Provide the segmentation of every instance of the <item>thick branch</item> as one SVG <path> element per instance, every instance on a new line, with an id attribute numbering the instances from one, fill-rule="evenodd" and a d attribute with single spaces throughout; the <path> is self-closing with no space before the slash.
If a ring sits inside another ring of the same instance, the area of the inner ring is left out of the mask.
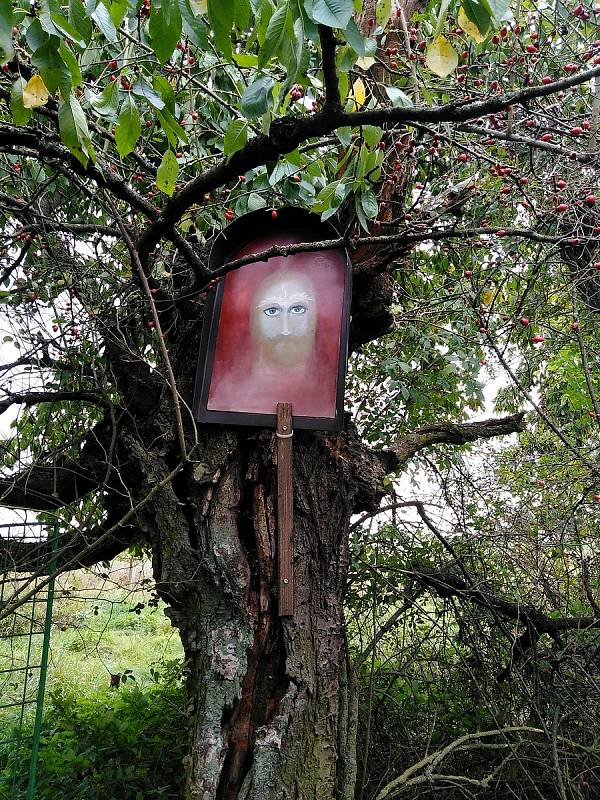
<path id="1" fill-rule="evenodd" d="M 35 463 L 13 475 L 0 477 L 0 506 L 41 511 L 55 510 L 80 499 L 91 491 L 99 487 L 106 479 L 109 458 L 110 446 L 113 436 L 112 425 L 106 422 L 100 422 L 86 435 L 86 441 L 78 458 L 64 457 L 56 458 L 55 463 L 47 464 Z"/>
<path id="2" fill-rule="evenodd" d="M 151 223 L 137 243 L 142 263 L 146 261 L 152 250 L 162 237 L 168 234 L 192 205 L 202 202 L 204 196 L 249 170 L 263 165 L 293 150 L 308 139 L 324 136 L 343 126 L 355 127 L 368 124 L 377 125 L 446 122 L 462 123 L 505 110 L 513 104 L 526 104 L 537 98 L 548 96 L 588 81 L 600 74 L 600 65 L 584 72 L 544 85 L 525 88 L 518 91 L 478 101 L 471 100 L 430 107 L 412 106 L 393 108 L 379 108 L 356 112 L 332 111 L 327 110 L 304 118 L 284 117 L 273 121 L 269 134 L 255 137 L 242 149 L 189 182 L 166 203 L 159 219 Z"/>
<path id="3" fill-rule="evenodd" d="M 4 413 L 10 406 L 20 404 L 28 406 L 35 405 L 41 403 L 51 403 L 65 401 L 70 401 L 87 402 L 109 408 L 110 404 L 106 398 L 94 392 L 80 391 L 66 391 L 46 392 L 40 391 L 38 392 L 15 393 L 7 392 L 5 399 L 0 400 L 0 414 Z"/>
<path id="4" fill-rule="evenodd" d="M 55 568 L 60 569 L 68 564 L 70 570 L 93 566 L 98 563 L 111 560 L 129 547 L 139 539 L 139 531 L 133 526 L 125 525 L 103 540 L 101 545 L 94 549 L 90 549 L 91 544 L 103 537 L 117 515 L 113 513 L 104 525 L 98 526 L 87 532 L 79 531 L 59 535 Z M 50 538 L 37 542 L 0 538 L 0 550 L 4 572 L 24 572 L 45 575 L 50 573 L 52 561 L 52 542 Z"/>
<path id="5" fill-rule="evenodd" d="M 600 629 L 600 616 L 551 617 L 533 606 L 509 600 L 503 599 L 474 581 L 470 582 L 455 574 L 434 570 L 430 570 L 424 567 L 418 567 L 408 572 L 417 582 L 433 590 L 442 598 L 454 597 L 460 600 L 471 602 L 480 607 L 493 611 L 507 619 L 513 620 L 527 626 L 538 635 L 547 634 L 556 637 L 559 633 L 570 630 Z"/>
<path id="6" fill-rule="evenodd" d="M 325 92 L 325 100 L 324 109 L 326 112 L 333 111 L 339 111 L 342 107 L 337 73 L 336 56 L 336 43 L 334 34 L 331 28 L 323 25 L 319 25 L 319 33 L 322 55 L 322 64 Z"/>
<path id="7" fill-rule="evenodd" d="M 525 431 L 524 411 L 513 415 L 501 418 L 494 418 L 477 422 L 457 424 L 449 423 L 440 423 L 424 427 L 412 433 L 406 434 L 398 438 L 391 451 L 397 458 L 396 468 L 405 463 L 418 452 L 427 447 L 437 444 L 463 445 L 483 439 L 487 439 Z"/>

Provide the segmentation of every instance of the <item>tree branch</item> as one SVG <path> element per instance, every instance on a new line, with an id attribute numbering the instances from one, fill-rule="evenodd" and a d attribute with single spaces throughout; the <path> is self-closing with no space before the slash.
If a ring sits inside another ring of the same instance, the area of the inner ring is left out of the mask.
<path id="1" fill-rule="evenodd" d="M 70 570 L 88 567 L 103 561 L 108 561 L 115 557 L 139 540 L 141 533 L 132 525 L 122 525 L 111 535 L 103 539 L 101 545 L 90 550 L 91 545 L 102 538 L 114 521 L 122 515 L 122 511 L 118 513 L 113 509 L 105 524 L 86 532 L 78 530 L 74 532 L 59 534 L 56 568 L 60 569 L 69 563 Z M 2 572 L 24 572 L 45 575 L 49 574 L 53 556 L 51 538 L 35 542 L 0 537 L 0 554 L 2 558 Z"/>
<path id="2" fill-rule="evenodd" d="M 560 80 L 479 101 L 470 100 L 429 107 L 415 106 L 370 109 L 356 112 L 332 111 L 327 110 L 302 118 L 286 116 L 273 121 L 268 135 L 259 135 L 250 140 L 245 147 L 189 182 L 166 203 L 159 218 L 150 224 L 136 245 L 143 265 L 159 240 L 172 229 L 191 206 L 203 201 L 204 196 L 249 170 L 261 166 L 293 150 L 308 139 L 325 136 L 342 127 L 355 127 L 367 124 L 381 126 L 396 124 L 447 122 L 462 123 L 505 110 L 511 105 L 526 104 L 535 99 L 551 95 L 586 82 L 600 74 L 600 65 L 584 72 L 566 77 Z"/>
<path id="3" fill-rule="evenodd" d="M 318 28 L 321 45 L 322 57 L 322 66 L 325 90 L 325 95 L 324 112 L 338 112 L 342 107 L 337 73 L 336 56 L 336 42 L 333 30 L 329 27 L 320 24 Z"/>
<path id="4" fill-rule="evenodd" d="M 501 418 L 493 418 L 482 421 L 458 424 L 450 423 L 440 423 L 424 427 L 414 432 L 400 436 L 390 451 L 396 457 L 396 469 L 407 461 L 422 449 L 437 444 L 464 445 L 482 439 L 487 439 L 525 431 L 524 412 L 519 413 Z M 390 450 L 385 453 L 389 456 Z"/>
<path id="5" fill-rule="evenodd" d="M 0 414 L 4 413 L 7 409 L 13 405 L 21 404 L 29 406 L 41 403 L 51 403 L 65 401 L 72 401 L 87 402 L 107 408 L 109 408 L 111 404 L 106 398 L 94 392 L 82 391 L 67 391 L 45 392 L 34 392 L 18 393 L 6 392 L 6 398 L 0 401 Z"/>

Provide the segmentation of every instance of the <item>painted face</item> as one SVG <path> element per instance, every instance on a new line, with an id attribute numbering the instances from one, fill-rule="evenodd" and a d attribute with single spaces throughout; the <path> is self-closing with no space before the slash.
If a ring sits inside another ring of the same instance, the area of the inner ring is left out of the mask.
<path id="1" fill-rule="evenodd" d="M 273 367 L 282 368 L 300 366 L 306 362 L 313 350 L 316 326 L 316 300 L 313 284 L 307 277 L 289 272 L 282 272 L 266 278 L 259 286 L 254 296 L 252 314 L 252 329 L 263 359 Z"/>

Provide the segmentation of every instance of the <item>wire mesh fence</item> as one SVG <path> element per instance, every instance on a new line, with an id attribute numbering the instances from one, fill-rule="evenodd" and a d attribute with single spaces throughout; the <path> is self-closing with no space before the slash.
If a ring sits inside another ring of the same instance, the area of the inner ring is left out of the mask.
<path id="1" fill-rule="evenodd" d="M 0 622 L 0 746 L 4 775 L 0 791 L 8 797 L 15 797 L 19 786 L 26 785 L 25 794 L 26 800 L 32 800 L 35 793 L 36 769 L 39 750 L 48 660 L 55 582 L 53 578 L 27 602 Z M 49 537 L 53 543 L 50 573 L 54 572 L 58 531 L 56 524 L 51 529 L 41 523 L 2 524 L 2 537 L 7 543 L 40 541 Z M 0 610 L 19 588 L 32 580 L 29 575 L 16 572 L 10 562 L 8 546 L 0 555 Z"/>

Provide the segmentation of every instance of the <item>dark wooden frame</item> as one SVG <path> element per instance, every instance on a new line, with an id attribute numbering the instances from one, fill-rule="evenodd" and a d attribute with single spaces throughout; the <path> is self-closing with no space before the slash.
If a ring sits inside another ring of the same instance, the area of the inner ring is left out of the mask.
<path id="1" fill-rule="evenodd" d="M 225 264 L 232 253 L 240 249 L 259 234 L 280 232 L 288 228 L 306 228 L 312 240 L 316 229 L 321 233 L 320 239 L 339 239 L 339 234 L 330 223 L 321 221 L 317 215 L 295 208 L 285 208 L 278 211 L 277 217 L 274 221 L 270 211 L 265 210 L 249 213 L 225 228 L 217 237 L 213 245 L 209 260 L 209 269 L 214 270 Z M 209 410 L 207 406 L 221 309 L 224 291 L 224 281 L 220 281 L 216 290 L 208 299 L 205 309 L 193 405 L 193 412 L 196 420 L 202 423 L 231 424 L 258 427 L 277 427 L 277 413 L 270 414 Z M 343 426 L 344 389 L 348 351 L 349 319 L 351 296 L 351 265 L 346 249 L 340 246 L 345 256 L 345 275 L 336 396 L 336 411 L 334 417 L 315 417 L 295 416 L 293 422 L 295 428 L 331 431 L 340 430 Z"/>

